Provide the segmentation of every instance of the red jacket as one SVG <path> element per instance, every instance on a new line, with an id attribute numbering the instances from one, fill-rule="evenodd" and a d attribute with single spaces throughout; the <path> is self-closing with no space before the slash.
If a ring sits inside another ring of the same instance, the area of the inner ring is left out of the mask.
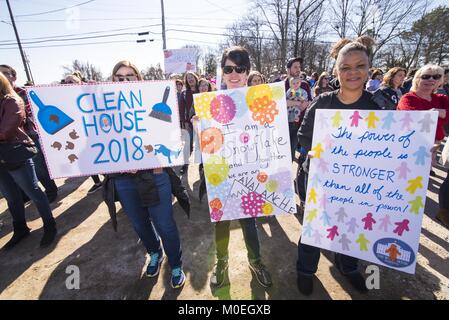
<path id="1" fill-rule="evenodd" d="M 433 100 L 429 101 L 420 97 L 413 92 L 409 92 L 401 98 L 397 107 L 397 110 L 414 110 L 421 111 L 433 109 L 443 109 L 447 110 L 445 119 L 439 118 L 438 119 L 436 134 L 436 140 L 443 140 L 445 136 L 444 130 L 443 126 L 449 122 L 449 97 L 442 94 L 432 94 L 432 99 Z"/>
<path id="2" fill-rule="evenodd" d="M 30 144 L 34 144 L 25 132 L 24 128 L 25 120 L 25 114 L 23 102 L 20 98 L 16 98 L 11 96 L 5 96 L 0 102 L 0 143 L 5 142 L 22 142 Z"/>

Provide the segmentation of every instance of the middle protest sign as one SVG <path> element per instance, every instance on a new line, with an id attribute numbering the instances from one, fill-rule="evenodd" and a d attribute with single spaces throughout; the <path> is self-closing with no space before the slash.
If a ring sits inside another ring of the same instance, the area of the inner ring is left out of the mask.
<path id="1" fill-rule="evenodd" d="M 74 85 L 40 86 L 27 88 L 34 116 L 38 126 L 41 143 L 51 177 L 57 178 L 110 173 L 181 165 L 185 162 L 182 151 L 181 133 L 175 86 L 173 81 L 158 81 L 152 82 L 140 81 L 138 82 L 123 82 Z"/>
<path id="2" fill-rule="evenodd" d="M 308 185 L 301 242 L 310 245 L 341 253 L 410 273 L 414 273 L 431 163 L 431 155 L 430 150 L 434 143 L 438 112 L 400 111 L 316 110 L 312 148 L 314 155 L 310 162 Z"/>
<path id="3" fill-rule="evenodd" d="M 196 114 L 200 119 L 200 146 L 202 153 L 211 220 L 218 221 L 291 213 L 297 212 L 294 197 L 290 148 L 285 91 L 283 83 L 276 83 L 215 92 L 210 92 L 194 95 L 194 103 Z"/>
<path id="4" fill-rule="evenodd" d="M 183 48 L 181 49 L 176 49 L 164 50 L 164 70 L 165 74 L 176 73 L 183 73 L 189 71 L 196 72 L 197 67 L 196 63 L 198 56 L 198 48 Z"/>

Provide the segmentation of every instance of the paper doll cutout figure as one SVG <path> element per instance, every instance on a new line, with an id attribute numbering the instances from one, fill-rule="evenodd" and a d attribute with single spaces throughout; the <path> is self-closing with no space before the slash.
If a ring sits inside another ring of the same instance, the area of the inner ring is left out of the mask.
<path id="1" fill-rule="evenodd" d="M 394 171 L 399 172 L 399 179 L 407 180 L 407 173 L 410 173 L 411 171 L 408 167 L 407 162 L 402 162 L 400 166 Z"/>
<path id="2" fill-rule="evenodd" d="M 367 239 L 363 233 L 361 233 L 356 241 L 360 246 L 360 251 L 368 251 L 368 245 L 370 241 Z"/>
<path id="3" fill-rule="evenodd" d="M 407 113 L 400 121 L 402 122 L 402 126 L 401 130 L 407 129 L 405 130 L 411 130 L 410 126 L 413 122 L 412 118 L 411 117 L 410 113 Z"/>
<path id="4" fill-rule="evenodd" d="M 390 113 L 388 113 L 386 117 L 382 119 L 384 122 L 382 126 L 382 129 L 390 130 L 393 123 L 396 123 L 396 120 L 394 119 L 394 115 L 391 111 Z"/>
<path id="5" fill-rule="evenodd" d="M 349 118 L 352 119 L 350 126 L 353 127 L 358 127 L 359 125 L 359 120 L 360 120 L 364 119 L 360 116 L 359 111 L 354 111 L 353 115 Z"/>
<path id="6" fill-rule="evenodd" d="M 318 195 L 315 190 L 313 187 L 309 193 L 308 198 L 307 204 L 308 203 L 312 202 L 316 204 L 317 202 L 317 195 Z"/>
<path id="7" fill-rule="evenodd" d="M 320 158 L 319 161 L 318 167 L 321 171 L 324 175 L 324 173 L 328 173 L 329 172 L 328 167 L 329 164 L 323 159 Z"/>
<path id="8" fill-rule="evenodd" d="M 423 188 L 422 179 L 424 179 L 420 176 L 419 175 L 416 179 L 410 180 L 408 181 L 409 185 L 406 190 L 408 192 L 411 194 L 414 194 L 418 188 Z"/>
<path id="9" fill-rule="evenodd" d="M 306 225 L 304 229 L 304 233 L 303 231 L 304 236 L 311 237 L 312 237 L 312 232 L 313 230 L 310 224 L 310 223 Z"/>
<path id="10" fill-rule="evenodd" d="M 321 143 L 318 143 L 313 149 L 312 147 L 312 151 L 316 152 L 314 154 L 314 158 L 320 159 L 321 157 L 321 153 L 325 152 L 324 151 L 323 147 L 322 147 Z"/>
<path id="11" fill-rule="evenodd" d="M 333 117 L 330 119 L 332 119 L 332 123 L 333 127 L 339 128 L 343 119 L 341 115 L 341 112 L 339 111 L 337 111 Z"/>
<path id="12" fill-rule="evenodd" d="M 426 114 L 422 120 L 421 120 L 417 122 L 421 124 L 421 128 L 420 132 L 430 133 L 431 127 L 431 125 L 435 123 L 431 118 L 431 116 L 430 114 Z"/>
<path id="13" fill-rule="evenodd" d="M 317 216 L 317 212 L 318 210 L 316 209 L 312 209 L 314 210 L 310 210 L 306 218 L 306 221 L 312 222 L 316 217 Z"/>
<path id="14" fill-rule="evenodd" d="M 342 234 L 341 237 L 341 239 L 337 242 L 341 243 L 342 247 L 343 252 L 344 251 L 348 251 L 350 250 L 349 245 L 349 244 L 353 242 L 351 241 L 347 238 L 346 234 Z"/>
<path id="15" fill-rule="evenodd" d="M 390 216 L 388 215 L 387 215 L 381 219 L 380 220 L 381 223 L 379 227 L 379 230 L 382 230 L 382 228 L 384 232 L 388 232 L 388 227 L 392 224 L 390 220 Z"/>
<path id="16" fill-rule="evenodd" d="M 398 222 L 394 224 L 398 226 L 393 230 L 393 232 L 399 234 L 397 235 L 402 236 L 403 232 L 405 231 L 409 231 L 408 223 L 409 225 L 409 220 L 405 219 L 401 222 Z"/>
<path id="17" fill-rule="evenodd" d="M 339 235 L 338 231 L 338 227 L 337 226 L 333 226 L 332 228 L 327 229 L 327 230 L 329 233 L 327 237 L 328 238 L 332 240 L 333 241 L 335 237 Z"/>
<path id="18" fill-rule="evenodd" d="M 335 213 L 338 217 L 338 220 L 336 220 L 340 223 L 344 223 L 345 221 L 344 222 L 345 217 L 347 217 L 348 216 L 343 207 L 342 207 Z"/>
<path id="19" fill-rule="evenodd" d="M 368 124 L 368 128 L 376 128 L 376 122 L 380 120 L 376 115 L 375 112 L 370 112 L 368 116 L 365 120 Z"/>
<path id="20" fill-rule="evenodd" d="M 391 245 L 385 252 L 389 254 L 389 260 L 393 262 L 396 262 L 398 256 L 402 255 L 401 254 L 398 249 L 396 245 L 395 244 L 391 244 Z"/>
<path id="21" fill-rule="evenodd" d="M 320 199 L 319 198 L 320 207 L 325 210 L 327 206 L 328 201 L 326 193 L 325 195 L 324 193 Z"/>
<path id="22" fill-rule="evenodd" d="M 372 231 L 373 226 L 376 222 L 372 217 L 372 213 L 368 213 L 365 218 L 362 219 L 362 220 L 364 223 L 364 229 Z"/>
<path id="23" fill-rule="evenodd" d="M 315 244 L 321 244 L 321 239 L 323 236 L 317 231 L 319 230 L 315 230 L 313 237 L 315 240 Z"/>
<path id="24" fill-rule="evenodd" d="M 321 113 L 320 116 L 319 120 L 318 120 L 320 124 L 322 130 L 323 129 L 328 127 L 327 121 L 329 119 L 323 114 L 325 113 Z"/>
<path id="25" fill-rule="evenodd" d="M 328 133 L 323 140 L 324 145 L 325 149 L 331 149 L 334 143 L 334 141 Z"/>
<path id="26" fill-rule="evenodd" d="M 355 229 L 360 227 L 359 226 L 357 223 L 357 221 L 355 217 L 352 217 L 348 223 L 345 224 L 348 226 L 348 230 L 347 232 L 355 234 L 353 233 L 355 233 Z"/>
<path id="27" fill-rule="evenodd" d="M 331 219 L 329 215 L 328 215 L 326 211 L 323 211 L 322 216 L 321 214 L 320 220 L 324 221 L 323 222 L 323 225 L 326 226 L 330 226 L 331 224 Z"/>
<path id="28" fill-rule="evenodd" d="M 420 209 L 423 208 L 424 208 L 423 200 L 421 196 L 417 196 L 415 200 L 407 202 L 411 205 L 410 212 L 415 213 L 413 214 L 419 215 Z"/>
<path id="29" fill-rule="evenodd" d="M 418 165 L 425 165 L 425 157 L 430 158 L 430 156 L 428 152 L 426 151 L 426 147 L 422 146 L 420 146 L 418 150 L 412 155 L 417 157 L 416 158 L 415 164 Z"/>
<path id="30" fill-rule="evenodd" d="M 318 174 L 316 174 L 311 178 L 310 183 L 310 185 L 314 188 L 316 188 L 320 186 L 322 181 L 319 178 Z"/>

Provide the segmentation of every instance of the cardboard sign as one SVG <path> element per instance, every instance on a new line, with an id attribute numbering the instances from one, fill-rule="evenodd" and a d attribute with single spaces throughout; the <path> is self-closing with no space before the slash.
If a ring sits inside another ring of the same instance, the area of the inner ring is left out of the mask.
<path id="1" fill-rule="evenodd" d="M 431 154 L 430 150 L 434 143 L 438 112 L 402 111 L 316 110 L 312 148 L 315 156 L 311 159 L 301 242 L 379 264 L 408 273 L 414 273 L 431 163 Z"/>
<path id="2" fill-rule="evenodd" d="M 284 83 L 277 83 L 193 95 L 196 114 L 201 120 L 199 137 L 204 167 L 211 220 L 217 221 L 293 213 L 297 212 L 294 197 L 290 146 Z"/>
<path id="3" fill-rule="evenodd" d="M 57 178 L 130 171 L 179 165 L 184 164 L 184 158 L 180 155 L 182 150 L 181 135 L 175 85 L 173 81 L 143 82 L 124 82 L 78 85 L 65 85 L 28 87 L 27 91 L 38 128 L 42 146 L 51 177 Z"/>
<path id="4" fill-rule="evenodd" d="M 196 63 L 198 55 L 198 52 L 196 48 L 184 48 L 182 49 L 178 49 L 164 50 L 164 58 L 165 74 L 178 73 L 183 73 L 187 71 L 191 71 L 196 72 L 197 68 Z"/>

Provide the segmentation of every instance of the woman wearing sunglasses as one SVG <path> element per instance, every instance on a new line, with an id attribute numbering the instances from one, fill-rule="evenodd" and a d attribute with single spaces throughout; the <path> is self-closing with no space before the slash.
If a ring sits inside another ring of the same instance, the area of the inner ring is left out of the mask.
<path id="1" fill-rule="evenodd" d="M 221 65 L 223 76 L 223 80 L 229 90 L 247 86 L 248 75 L 250 70 L 250 61 L 248 51 L 241 47 L 232 47 L 225 50 L 222 56 Z M 248 253 L 249 265 L 251 270 L 255 275 L 258 282 L 264 287 L 268 287 L 272 284 L 270 275 L 261 261 L 260 248 L 255 218 L 247 218 L 239 220 L 244 235 L 245 243 Z M 212 286 L 219 287 L 223 285 L 226 278 L 228 267 L 228 249 L 230 234 L 230 225 L 231 221 L 221 221 L 215 223 L 215 240 L 217 261 L 210 281 Z"/>
<path id="2" fill-rule="evenodd" d="M 400 99 L 397 110 L 434 110 L 439 112 L 435 141 L 435 144 L 432 150 L 433 159 L 435 159 L 436 153 L 441 143 L 445 136 L 444 129 L 444 125 L 449 123 L 449 98 L 442 94 L 435 93 L 443 80 L 444 74 L 444 70 L 440 67 L 436 65 L 425 65 L 416 72 L 413 80 L 411 90 Z M 440 209 L 437 215 L 437 219 L 441 221 L 445 226 L 449 228 L 449 196 L 447 195 L 449 184 L 447 176 L 445 181 L 440 189 L 440 195 L 439 199 Z"/>
<path id="3" fill-rule="evenodd" d="M 171 271 L 171 287 L 178 288 L 184 285 L 185 277 L 182 267 L 180 239 L 176 223 L 173 217 L 172 194 L 172 189 L 178 187 L 171 184 L 171 179 L 174 174 L 171 168 L 161 169 L 142 170 L 134 173 L 112 174 L 106 176 L 104 181 L 105 189 L 104 196 L 109 208 L 114 202 L 114 193 L 118 196 L 121 205 L 150 256 L 150 261 L 146 270 L 146 277 L 154 277 L 158 275 L 164 256 L 163 249 L 167 256 Z M 143 80 L 141 75 L 136 66 L 128 61 L 120 61 L 113 69 L 112 75 L 113 81 L 134 81 Z"/>

